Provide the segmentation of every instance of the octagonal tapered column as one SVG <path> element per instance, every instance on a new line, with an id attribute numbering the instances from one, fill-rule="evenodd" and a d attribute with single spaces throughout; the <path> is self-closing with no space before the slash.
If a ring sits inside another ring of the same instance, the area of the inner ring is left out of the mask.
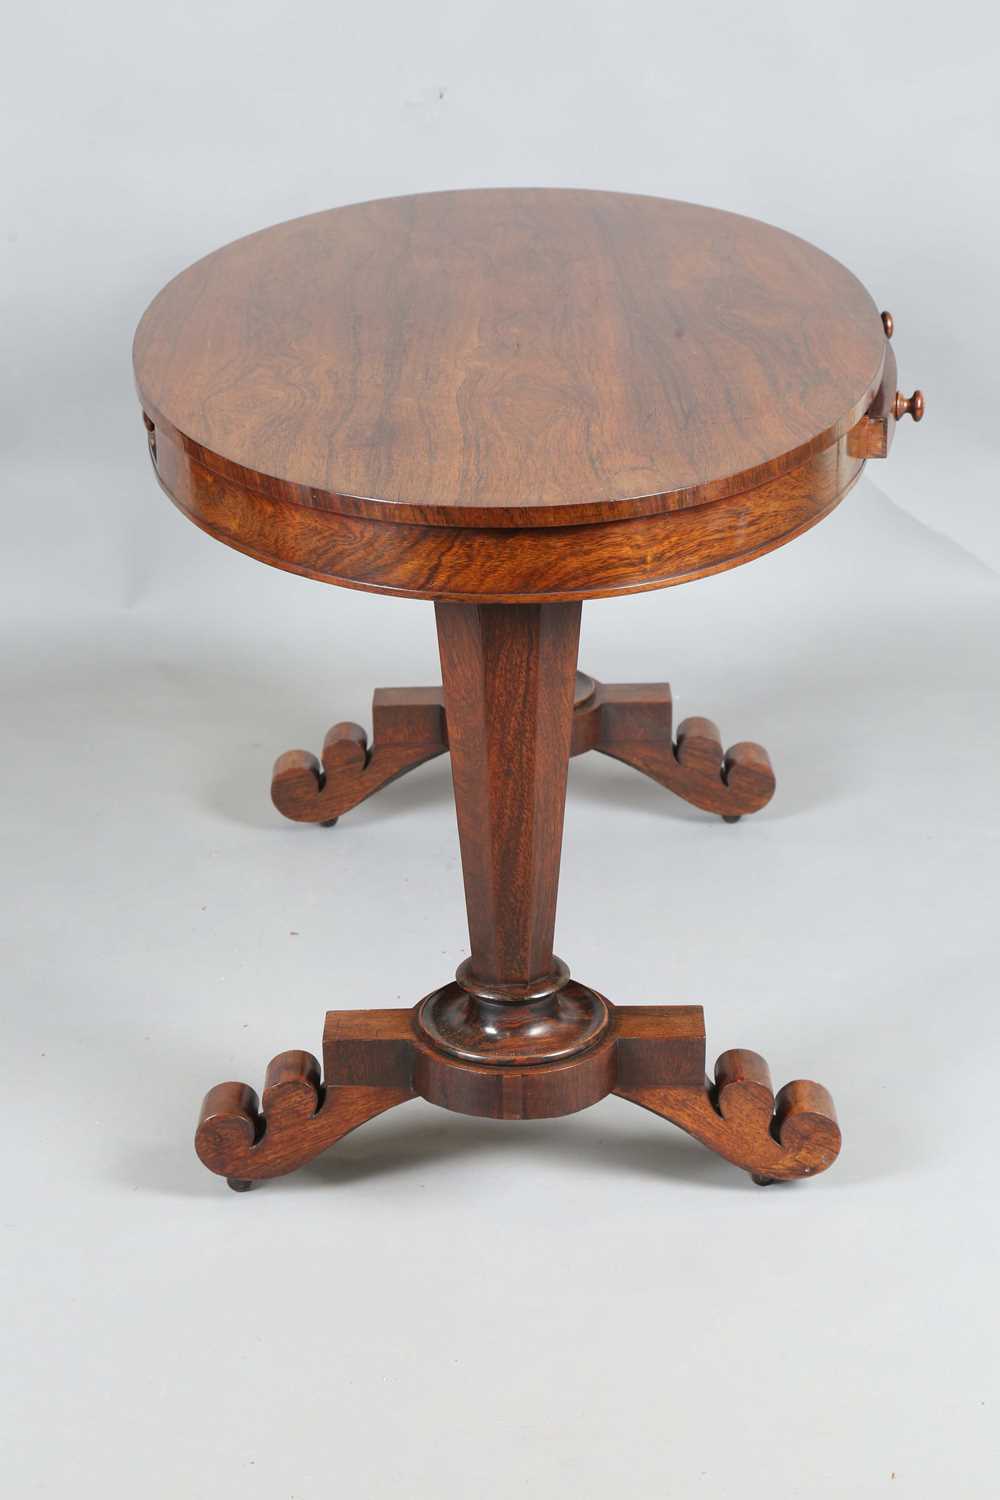
<path id="1" fill-rule="evenodd" d="M 576 603 L 470 605 L 438 602 L 436 612 L 471 947 L 470 957 L 459 967 L 455 982 L 429 997 L 421 1009 L 421 1025 L 436 1045 L 469 1060 L 511 1065 L 550 1061 L 569 1056 L 590 1045 L 608 1024 L 608 1008 L 599 995 L 570 981 L 567 967 L 552 953 L 568 766 L 570 757 L 581 605 Z"/>

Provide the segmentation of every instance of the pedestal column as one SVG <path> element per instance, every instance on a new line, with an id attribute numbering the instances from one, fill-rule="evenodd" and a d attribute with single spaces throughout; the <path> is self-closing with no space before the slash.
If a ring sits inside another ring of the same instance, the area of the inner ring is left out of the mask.
<path id="1" fill-rule="evenodd" d="M 607 1026 L 608 1012 L 602 997 L 570 980 L 567 966 L 552 953 L 568 764 L 570 759 L 581 605 L 577 603 L 522 605 L 437 603 L 436 613 L 471 947 L 470 957 L 459 967 L 455 982 L 427 998 L 420 1011 L 420 1024 L 434 1044 L 462 1058 L 503 1065 L 542 1062 L 570 1056 L 592 1044 Z"/>

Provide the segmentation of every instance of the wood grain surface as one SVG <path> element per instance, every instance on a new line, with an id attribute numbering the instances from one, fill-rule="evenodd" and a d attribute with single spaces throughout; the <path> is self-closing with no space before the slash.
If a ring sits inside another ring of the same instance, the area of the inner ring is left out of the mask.
<path id="1" fill-rule="evenodd" d="M 764 1059 L 744 1048 L 725 1053 L 705 1080 L 703 1019 L 697 1007 L 618 1008 L 570 977 L 552 948 L 568 758 L 589 748 L 615 756 L 725 817 L 764 805 L 774 786 L 767 754 L 755 744 L 723 749 L 712 721 L 690 718 L 674 733 L 665 686 L 590 687 L 574 715 L 579 600 L 666 586 L 735 566 L 786 542 L 827 514 L 855 483 L 867 458 L 885 454 L 900 415 L 923 416 L 923 396 L 898 394 L 886 323 L 857 279 L 822 252 L 784 231 L 713 209 L 621 194 L 531 189 L 443 193 L 354 205 L 267 229 L 207 257 L 175 279 L 150 306 L 135 337 L 135 367 L 150 456 L 163 489 L 203 530 L 260 560 L 328 582 L 436 601 L 444 689 L 389 694 L 376 704 L 374 745 L 357 724 L 336 724 L 320 761 L 292 751 L 276 767 L 276 804 L 294 818 L 329 821 L 417 763 L 451 749 L 472 956 L 415 1010 L 330 1014 L 324 1045 L 324 1080 L 310 1053 L 284 1053 L 270 1065 L 262 1102 L 242 1083 L 221 1083 L 207 1095 L 196 1139 L 201 1160 L 237 1187 L 291 1170 L 372 1116 L 418 1095 L 446 1108 L 503 1119 L 548 1118 L 586 1107 L 612 1090 L 675 1123 L 762 1181 L 816 1174 L 832 1163 L 841 1143 L 831 1100 L 821 1086 L 798 1080 L 774 1096 Z"/>
<path id="2" fill-rule="evenodd" d="M 578 604 L 474 606 L 443 603 L 435 608 L 471 949 L 463 982 L 482 997 L 515 1000 L 551 993 L 566 977 L 557 975 L 553 944 L 567 779 L 571 745 L 581 608 Z"/>
<path id="3" fill-rule="evenodd" d="M 823 518 L 843 499 L 862 472 L 864 460 L 849 453 L 847 436 L 810 458 L 798 468 L 751 491 L 691 509 L 585 525 L 481 528 L 380 521 L 324 510 L 260 494 L 212 472 L 182 444 L 160 432 L 154 462 L 159 482 L 182 511 L 212 537 L 263 562 L 328 583 L 406 597 L 463 602 L 536 602 L 596 598 L 662 588 L 733 568 L 788 542 Z"/>
<path id="4" fill-rule="evenodd" d="M 417 1012 L 400 1009 L 327 1013 L 323 1046 L 323 1081 L 316 1058 L 306 1052 L 281 1053 L 268 1067 L 262 1101 L 245 1083 L 217 1084 L 205 1097 L 196 1134 L 196 1148 L 201 1161 L 237 1189 L 293 1171 L 368 1120 L 416 1096 L 458 1113 L 507 1121 L 561 1117 L 585 1109 L 612 1092 L 672 1122 L 762 1183 L 816 1176 L 834 1163 L 842 1143 L 832 1099 L 825 1087 L 803 1079 L 787 1084 L 775 1097 L 766 1060 L 748 1048 L 723 1052 L 716 1064 L 714 1082 L 705 1077 L 705 1020 L 700 1006 L 609 1006 L 609 1024 L 594 1046 L 571 1058 L 528 1067 L 496 1067 L 445 1056 L 422 1036 Z"/>
<path id="5" fill-rule="evenodd" d="M 773 794 L 776 780 L 767 751 L 756 743 L 741 740 L 724 751 L 720 732 L 712 720 L 695 715 L 682 721 L 674 735 L 672 694 L 668 683 L 604 684 L 578 671 L 576 675 L 570 757 L 595 750 L 629 764 L 692 804 L 732 822 L 765 806 Z M 335 723 L 325 737 L 321 760 L 305 749 L 286 750 L 275 762 L 270 793 L 277 810 L 294 821 L 331 826 L 344 813 L 413 768 L 448 750 L 447 718 L 442 687 L 378 688 L 373 697 L 374 743 L 370 746 L 363 726 L 350 722 Z"/>
<path id="6" fill-rule="evenodd" d="M 845 434 L 866 412 L 881 382 L 886 343 L 882 320 L 868 292 L 844 266 L 792 234 L 739 215 L 659 198 L 580 190 L 486 190 L 427 194 L 352 205 L 274 226 L 212 253 L 171 281 L 148 308 L 136 335 L 134 357 L 139 396 L 151 424 L 192 448 L 209 471 L 266 497 L 337 513 L 434 524 L 538 527 L 648 515 L 719 500 L 783 475 Z"/>

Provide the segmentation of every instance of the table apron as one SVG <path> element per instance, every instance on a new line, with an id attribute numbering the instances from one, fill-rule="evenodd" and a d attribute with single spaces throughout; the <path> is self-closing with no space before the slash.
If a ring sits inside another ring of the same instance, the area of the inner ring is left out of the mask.
<path id="1" fill-rule="evenodd" d="M 730 569 L 776 548 L 812 526 L 836 506 L 858 479 L 865 460 L 851 454 L 845 437 L 789 473 L 736 496 L 687 509 L 650 516 L 563 527 L 511 528 L 455 527 L 379 521 L 291 503 L 243 487 L 203 466 L 163 428 L 150 448 L 159 484 L 189 518 L 217 539 L 267 564 L 332 584 L 407 597 L 474 603 L 567 601 L 626 594 L 665 587 Z"/>

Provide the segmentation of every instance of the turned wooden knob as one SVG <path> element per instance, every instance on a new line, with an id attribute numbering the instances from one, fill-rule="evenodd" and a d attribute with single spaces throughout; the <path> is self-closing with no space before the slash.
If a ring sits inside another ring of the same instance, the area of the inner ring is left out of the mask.
<path id="1" fill-rule="evenodd" d="M 887 311 L 882 311 L 881 318 L 886 338 L 891 339 L 893 335 L 894 327 L 894 321 L 891 313 Z"/>
<path id="2" fill-rule="evenodd" d="M 920 390 L 916 390 L 911 396 L 905 397 L 902 393 L 897 391 L 893 406 L 893 413 L 897 421 L 908 413 L 917 423 L 923 418 L 925 410 L 925 402 L 924 395 Z"/>
<path id="3" fill-rule="evenodd" d="M 150 455 L 155 466 L 157 456 L 156 439 L 156 429 L 154 423 L 144 411 L 142 415 L 143 424 L 147 432 L 147 437 Z"/>

